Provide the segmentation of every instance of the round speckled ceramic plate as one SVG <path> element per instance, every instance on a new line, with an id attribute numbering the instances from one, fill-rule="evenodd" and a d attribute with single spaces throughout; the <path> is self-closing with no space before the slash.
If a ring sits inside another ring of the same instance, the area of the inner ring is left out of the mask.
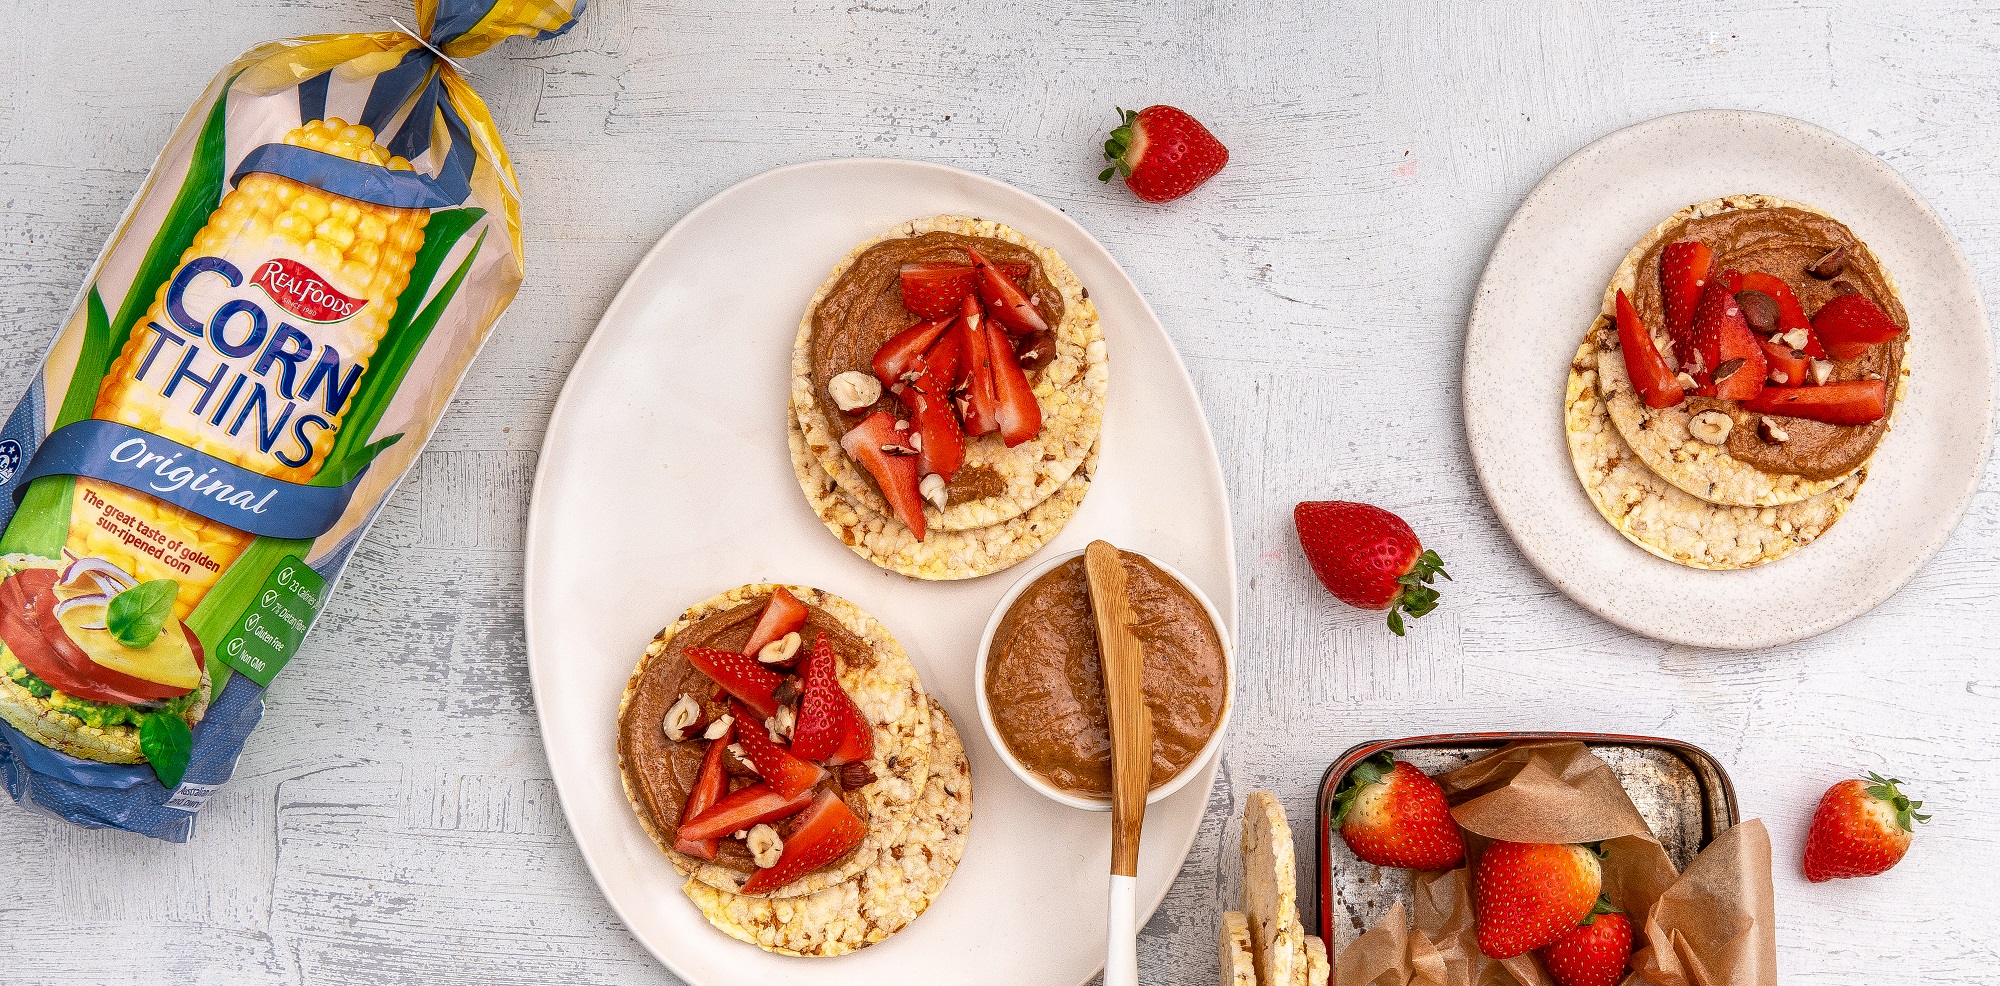
<path id="1" fill-rule="evenodd" d="M 1234 637 L 1236 571 L 1222 470 L 1191 383 L 1159 321 L 1105 248 L 1055 207 L 1000 182 L 944 166 L 908 161 L 838 160 L 780 168 L 730 187 L 683 217 L 637 265 L 576 362 L 550 420 L 536 480 L 524 562 L 528 665 L 551 771 L 584 860 L 632 934 L 683 979 L 697 986 L 729 984 L 1080 984 L 1102 967 L 1110 838 L 1107 816 L 1060 806 L 1040 796 L 1008 772 L 978 726 L 972 667 L 983 627 L 1014 579 L 1005 575 L 948 583 L 920 582 L 877 569 L 828 533 L 802 497 L 785 440 L 790 353 L 801 310 L 830 269 L 853 245 L 904 219 L 948 212 L 1002 220 L 1060 252 L 1089 290 L 1103 321 L 1113 375 L 1091 495 L 1043 553 L 1062 554 L 1098 536 L 1166 560 L 1204 589 Z M 764 953 L 714 931 L 680 891 L 681 881 L 629 810 L 615 765 L 614 726 L 620 693 L 647 640 L 689 606 L 734 585 L 763 581 L 806 583 L 842 595 L 884 622 L 910 655 L 928 689 L 955 718 L 972 765 L 975 794 L 971 835 L 956 875 L 926 914 L 886 942 L 838 959 L 789 959 Z M 1162 901 L 1197 832 L 1219 759 L 1212 757 L 1184 789 L 1149 808 L 1140 866 L 1142 914 Z"/>
<path id="2" fill-rule="evenodd" d="M 1650 636 L 1692 646 L 1745 649 L 1779 645 L 1819 634 L 1864 614 L 1900 589 L 1951 535 L 1975 493 L 1988 453 L 1995 399 L 1991 333 L 1969 264 L 1944 223 L 1901 177 L 1866 150 L 1828 131 L 1784 116 L 1712 109 L 1666 116 L 1601 137 L 1557 166 L 1527 196 L 1496 243 L 1472 305 L 1464 356 L 1463 397 L 1469 445 L 1489 501 L 1527 559 L 1574 600 L 1613 623 Z M 1561 413 L 1571 356 L 1600 307 L 1604 287 L 1627 250 L 1659 221 L 1685 205 L 1739 192 L 1762 192 L 1815 205 L 1840 219 L 1871 247 L 1896 279 L 1912 322 L 1909 389 L 1851 511 L 1818 541 L 1777 562 L 1739 572 L 1698 571 L 1654 557 L 1627 541 L 1589 502 L 1571 465 Z"/>

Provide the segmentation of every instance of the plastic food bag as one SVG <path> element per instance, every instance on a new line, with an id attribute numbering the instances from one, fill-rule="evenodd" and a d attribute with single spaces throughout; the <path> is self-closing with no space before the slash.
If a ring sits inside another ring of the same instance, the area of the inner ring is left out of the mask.
<path id="1" fill-rule="evenodd" d="M 515 176 L 487 110 L 453 65 L 515 35 L 549 39 L 571 27 L 585 0 L 417 0 L 417 32 L 328 35 L 261 44 L 225 68 L 189 112 L 153 168 L 0 436 L 0 770 L 11 796 L 76 822 L 184 842 L 209 794 L 225 780 L 262 713 L 264 689 L 296 652 L 353 548 L 426 441 L 462 375 L 524 277 Z"/>

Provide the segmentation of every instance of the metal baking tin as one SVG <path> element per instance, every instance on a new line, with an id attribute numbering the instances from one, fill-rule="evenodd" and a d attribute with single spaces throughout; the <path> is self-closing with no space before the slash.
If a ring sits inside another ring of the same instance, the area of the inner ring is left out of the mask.
<path id="1" fill-rule="evenodd" d="M 1498 732 L 1436 735 L 1365 742 L 1348 749 L 1324 774 L 1317 802 L 1318 892 L 1317 928 L 1331 955 L 1385 915 L 1394 901 L 1411 901 L 1413 872 L 1365 863 L 1351 853 L 1332 828 L 1336 789 L 1353 767 L 1382 751 L 1390 751 L 1432 775 L 1454 769 L 1515 741 L 1580 740 L 1611 767 L 1677 868 L 1684 870 L 1701 848 L 1739 820 L 1732 782 L 1714 756 L 1690 744 L 1663 738 L 1593 733 L 1543 732 Z"/>

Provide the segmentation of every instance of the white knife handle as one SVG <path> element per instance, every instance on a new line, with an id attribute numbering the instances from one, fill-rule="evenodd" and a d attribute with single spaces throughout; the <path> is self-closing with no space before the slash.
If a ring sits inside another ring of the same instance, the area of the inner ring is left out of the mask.
<path id="1" fill-rule="evenodd" d="M 1136 951 L 1136 936 L 1138 932 L 1136 909 L 1137 877 L 1114 875 L 1110 878 L 1107 958 L 1102 982 L 1104 986 L 1139 986 Z"/>

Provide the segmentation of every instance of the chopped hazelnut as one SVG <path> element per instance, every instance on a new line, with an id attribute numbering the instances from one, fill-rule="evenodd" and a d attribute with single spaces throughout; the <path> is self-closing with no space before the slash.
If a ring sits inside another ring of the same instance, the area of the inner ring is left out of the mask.
<path id="1" fill-rule="evenodd" d="M 1830 380 L 1834 369 L 1832 361 L 1815 359 L 1810 363 L 1810 375 L 1816 385 L 1824 385 Z"/>
<path id="2" fill-rule="evenodd" d="M 793 631 L 763 646 L 758 652 L 757 656 L 760 663 L 769 664 L 786 664 L 793 660 L 801 647 L 801 638 L 799 632 Z"/>
<path id="3" fill-rule="evenodd" d="M 1733 428 L 1734 421 L 1727 413 L 1717 410 L 1707 410 L 1694 415 L 1688 422 L 1689 433 L 1695 438 L 1712 445 L 1721 445 L 1726 441 Z"/>
<path id="4" fill-rule="evenodd" d="M 843 411 L 856 411 L 873 405 L 880 399 L 882 390 L 880 382 L 870 374 L 859 371 L 849 370 L 836 375 L 828 383 L 829 393 L 838 408 Z"/>
<path id="5" fill-rule="evenodd" d="M 744 836 L 746 847 L 750 852 L 756 865 L 760 868 L 767 869 L 776 866 L 782 857 L 784 845 L 776 830 L 767 823 L 759 823 L 750 829 Z"/>
<path id="6" fill-rule="evenodd" d="M 682 742 L 691 735 L 700 732 L 703 726 L 703 714 L 701 705 L 690 695 L 683 693 L 663 717 L 663 729 L 667 737 L 674 742 Z"/>
<path id="7" fill-rule="evenodd" d="M 920 482 L 920 494 L 940 510 L 945 510 L 948 500 L 948 493 L 946 484 L 942 476 L 933 473 L 925 475 Z"/>
<path id="8" fill-rule="evenodd" d="M 1789 435 L 1771 416 L 1760 416 L 1758 427 L 1758 434 L 1761 440 L 1771 444 L 1781 444 L 1789 439 Z"/>
<path id="9" fill-rule="evenodd" d="M 710 724 L 703 734 L 704 738 L 710 740 L 717 740 L 727 733 L 734 721 L 732 715 L 723 715 Z"/>

